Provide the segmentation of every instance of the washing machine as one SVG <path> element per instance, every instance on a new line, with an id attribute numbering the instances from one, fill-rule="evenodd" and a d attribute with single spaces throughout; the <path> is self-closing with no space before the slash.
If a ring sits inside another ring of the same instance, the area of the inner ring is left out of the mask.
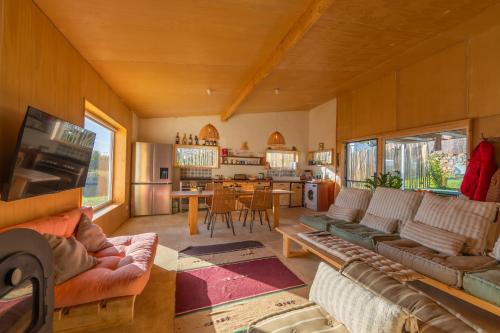
<path id="1" fill-rule="evenodd" d="M 324 183 L 305 183 L 305 195 L 304 202 L 306 208 L 316 211 L 323 211 L 328 210 L 329 204 L 328 185 Z"/>

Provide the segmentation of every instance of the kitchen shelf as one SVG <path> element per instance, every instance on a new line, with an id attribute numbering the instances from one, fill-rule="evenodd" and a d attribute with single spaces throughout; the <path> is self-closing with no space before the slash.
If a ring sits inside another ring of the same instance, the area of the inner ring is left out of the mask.
<path id="1" fill-rule="evenodd" d="M 234 165 L 255 166 L 264 166 L 265 164 L 265 159 L 264 157 L 252 156 L 237 156 L 231 155 L 229 156 L 225 156 L 221 157 L 221 164 L 224 165 Z"/>
<path id="2" fill-rule="evenodd" d="M 178 168 L 219 168 L 219 146 L 191 145 L 174 145 L 174 166 Z"/>
<path id="3" fill-rule="evenodd" d="M 326 150 L 322 150 L 310 151 L 308 154 L 308 164 L 311 165 L 324 166 L 333 165 L 334 163 L 334 150 L 332 149 L 324 149 Z"/>

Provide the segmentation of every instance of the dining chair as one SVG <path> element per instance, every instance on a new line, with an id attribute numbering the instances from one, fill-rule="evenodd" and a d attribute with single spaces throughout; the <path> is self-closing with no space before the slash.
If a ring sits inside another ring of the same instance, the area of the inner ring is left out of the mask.
<path id="1" fill-rule="evenodd" d="M 232 213 L 235 209 L 236 203 L 236 195 L 234 190 L 230 189 L 214 189 L 214 194 L 212 199 L 212 203 L 208 219 L 207 230 L 211 230 L 210 235 L 212 239 L 216 221 L 218 216 L 222 216 L 222 220 L 226 222 L 227 227 L 232 229 L 233 235 L 235 235 L 234 225 L 232 218 Z"/>
<path id="2" fill-rule="evenodd" d="M 272 190 L 268 189 L 255 189 L 252 198 L 249 205 L 245 209 L 245 214 L 244 219 L 243 226 L 247 226 L 246 225 L 247 218 L 249 213 L 251 214 L 250 229 L 250 233 L 254 232 L 253 231 L 253 224 L 255 219 L 255 215 L 258 214 L 260 221 L 261 225 L 263 225 L 262 213 L 264 213 L 270 232 L 272 230 L 268 213 L 268 209 L 272 209 L 272 205 L 273 199 Z"/>
<path id="3" fill-rule="evenodd" d="M 209 217 L 213 199 L 211 198 L 213 197 L 206 197 L 205 200 L 205 208 L 207 211 L 206 216 L 205 214 L 204 224 L 207 224 L 208 218 Z M 213 182 L 211 183 L 207 183 L 205 186 L 205 190 L 210 191 L 217 189 L 222 189 L 223 187 L 222 183 L 217 183 Z"/>

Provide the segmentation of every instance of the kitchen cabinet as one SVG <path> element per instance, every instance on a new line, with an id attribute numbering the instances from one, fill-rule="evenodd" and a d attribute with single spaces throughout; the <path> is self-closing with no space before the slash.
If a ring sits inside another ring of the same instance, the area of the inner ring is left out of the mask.
<path id="1" fill-rule="evenodd" d="M 303 183 L 291 183 L 290 190 L 294 193 L 290 195 L 290 207 L 301 207 L 303 204 Z"/>
<path id="2" fill-rule="evenodd" d="M 290 191 L 290 182 L 273 182 L 273 189 L 277 189 L 286 190 Z M 280 195 L 280 206 L 290 206 L 290 195 Z"/>
<path id="3" fill-rule="evenodd" d="M 174 166 L 182 168 L 219 168 L 219 146 L 189 145 L 174 145 Z"/>

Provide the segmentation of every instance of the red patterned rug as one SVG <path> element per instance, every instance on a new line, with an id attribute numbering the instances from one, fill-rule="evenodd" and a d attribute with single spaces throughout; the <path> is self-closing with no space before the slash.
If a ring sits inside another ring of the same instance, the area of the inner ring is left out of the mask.
<path id="1" fill-rule="evenodd" d="M 192 247 L 180 252 L 176 286 L 176 315 L 181 315 L 241 300 L 304 286 L 305 284 L 276 257 L 271 254 L 260 242 L 240 242 L 202 247 Z"/>

